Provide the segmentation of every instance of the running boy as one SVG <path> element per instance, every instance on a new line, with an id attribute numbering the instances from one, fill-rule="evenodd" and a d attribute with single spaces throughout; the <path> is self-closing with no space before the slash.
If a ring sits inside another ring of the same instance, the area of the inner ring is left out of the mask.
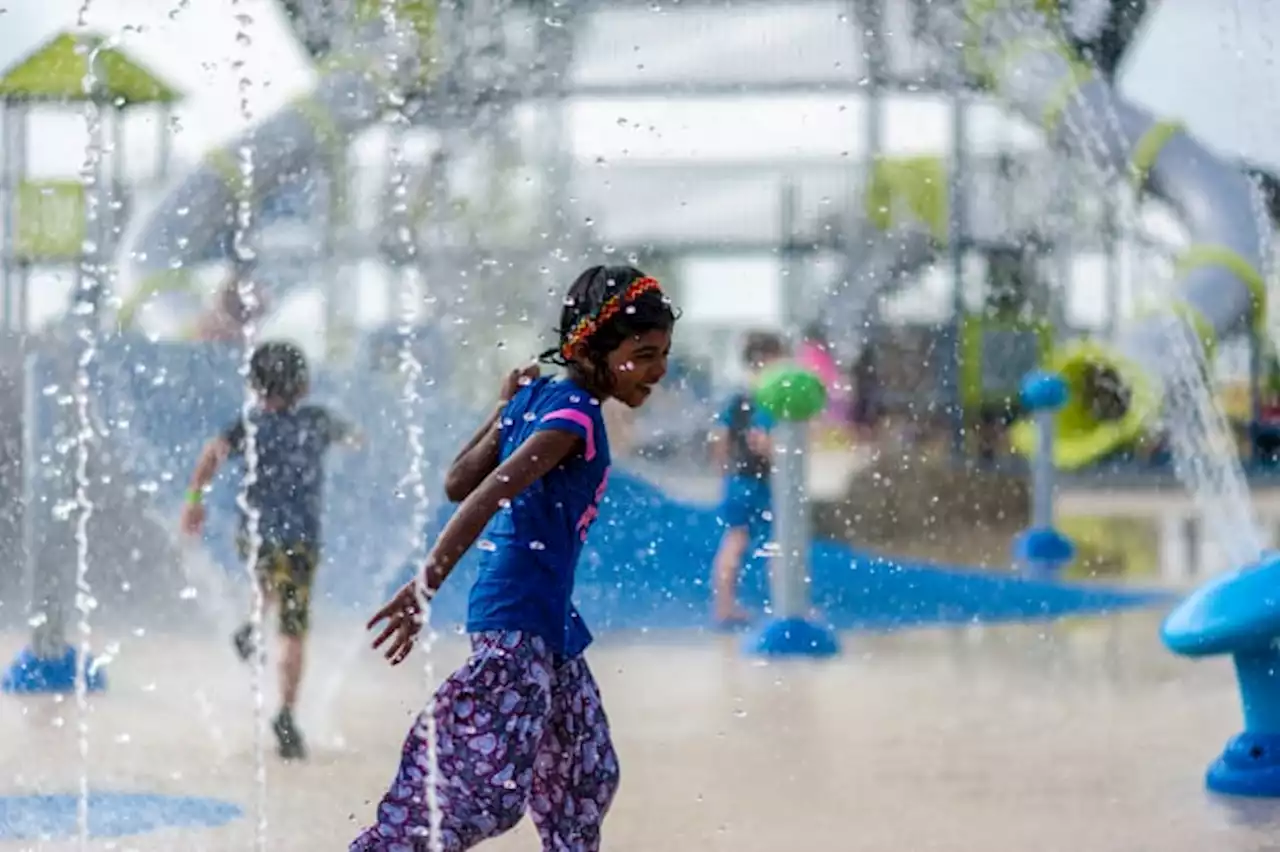
<path id="1" fill-rule="evenodd" d="M 547 852 L 599 852 L 602 822 L 618 786 L 619 768 L 598 689 L 583 654 L 592 637 L 571 602 L 576 564 L 606 489 L 611 456 L 600 403 L 611 397 L 633 408 L 641 406 L 664 375 L 676 316 L 656 281 L 630 267 L 596 267 L 584 271 L 569 289 L 560 318 L 560 345 L 540 358 L 567 367 L 564 379 L 539 378 L 535 369 L 511 374 L 493 413 L 455 460 L 446 478 L 447 495 L 462 502 L 427 557 L 421 576 L 404 587 L 370 620 L 370 628 L 386 623 L 374 643 L 394 666 L 409 655 L 424 619 L 419 596 L 431 597 L 487 526 L 488 547 L 471 593 L 467 626 L 473 651 L 467 663 L 445 680 L 406 737 L 397 775 L 377 808 L 377 821 L 350 845 L 351 852 L 397 852 L 427 848 L 459 852 L 514 828 L 528 808 Z M 431 778 L 428 732 L 434 721 L 440 775 Z M 441 827 L 434 832 L 428 784 L 433 785 Z"/>
<path id="2" fill-rule="evenodd" d="M 759 332 L 748 335 L 742 356 L 749 373 L 748 389 L 733 394 L 722 409 L 711 437 L 713 457 L 724 473 L 724 489 L 720 512 L 721 522 L 725 529 L 713 565 L 713 617 L 720 626 L 731 627 L 746 623 L 750 616 L 738 603 L 737 594 L 739 578 L 749 545 L 766 537 L 770 531 L 772 450 L 770 435 L 773 420 L 753 403 L 752 390 L 765 369 L 785 355 L 782 340 L 773 333 Z"/>
<path id="3" fill-rule="evenodd" d="M 256 571 L 268 604 L 279 608 L 281 706 L 272 723 L 282 759 L 303 759 L 307 750 L 293 716 L 304 664 L 304 641 L 309 625 L 310 593 L 319 559 L 324 454 L 334 443 L 357 443 L 355 430 L 319 406 L 302 404 L 310 385 L 305 355 L 290 342 L 270 342 L 260 345 L 251 355 L 250 380 L 259 402 L 247 419 L 240 417 L 204 447 L 191 478 L 182 518 L 183 529 L 190 534 L 200 534 L 205 518 L 203 495 L 227 457 L 247 455 L 251 428 L 257 476 L 246 497 L 257 517 Z M 243 625 L 232 638 L 240 659 L 248 660 L 255 651 L 252 623 Z M 253 530 L 249 518 L 242 516 L 238 543 L 242 558 L 249 558 Z"/>

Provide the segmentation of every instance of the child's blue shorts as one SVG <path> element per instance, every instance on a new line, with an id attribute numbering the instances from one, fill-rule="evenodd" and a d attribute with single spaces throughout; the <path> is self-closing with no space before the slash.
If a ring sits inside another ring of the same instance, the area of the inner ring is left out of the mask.
<path id="1" fill-rule="evenodd" d="M 771 530 L 772 514 L 771 488 L 769 479 L 738 475 L 725 477 L 723 498 L 719 510 L 720 521 L 727 528 L 747 528 L 753 540 L 766 539 Z"/>

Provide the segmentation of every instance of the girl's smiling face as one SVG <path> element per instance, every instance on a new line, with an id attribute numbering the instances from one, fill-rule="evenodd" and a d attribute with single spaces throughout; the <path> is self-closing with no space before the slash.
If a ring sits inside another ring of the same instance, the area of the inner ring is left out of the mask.
<path id="1" fill-rule="evenodd" d="M 671 345 L 672 334 L 670 328 L 651 330 L 627 337 L 606 357 L 611 382 L 610 395 L 632 408 L 638 408 L 648 399 L 654 386 L 658 384 L 666 374 Z"/>

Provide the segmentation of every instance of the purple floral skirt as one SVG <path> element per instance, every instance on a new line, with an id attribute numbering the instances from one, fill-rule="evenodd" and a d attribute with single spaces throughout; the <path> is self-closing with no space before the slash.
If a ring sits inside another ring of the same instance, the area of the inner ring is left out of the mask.
<path id="1" fill-rule="evenodd" d="M 473 652 L 466 664 L 444 681 L 404 742 L 397 776 L 377 808 L 377 821 L 351 843 L 348 852 L 459 852 L 513 828 L 528 809 L 547 852 L 596 852 L 600 849 L 601 824 L 619 784 L 619 768 L 597 686 L 585 660 L 581 656 L 557 664 L 542 638 L 521 632 L 495 631 L 472 635 Z M 439 844 L 427 841 L 430 822 L 427 792 L 428 763 L 427 712 L 434 713 L 438 747 Z"/>

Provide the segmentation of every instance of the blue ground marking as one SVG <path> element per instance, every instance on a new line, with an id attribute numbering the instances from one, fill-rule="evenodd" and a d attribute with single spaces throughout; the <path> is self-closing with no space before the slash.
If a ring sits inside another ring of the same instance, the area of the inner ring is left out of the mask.
<path id="1" fill-rule="evenodd" d="M 242 816 L 242 809 L 233 803 L 215 799 L 140 793 L 91 792 L 89 796 L 89 830 L 92 838 L 116 838 L 175 828 L 216 828 Z M 0 796 L 0 840 L 58 839 L 76 836 L 78 829 L 78 796 L 73 794 Z"/>

